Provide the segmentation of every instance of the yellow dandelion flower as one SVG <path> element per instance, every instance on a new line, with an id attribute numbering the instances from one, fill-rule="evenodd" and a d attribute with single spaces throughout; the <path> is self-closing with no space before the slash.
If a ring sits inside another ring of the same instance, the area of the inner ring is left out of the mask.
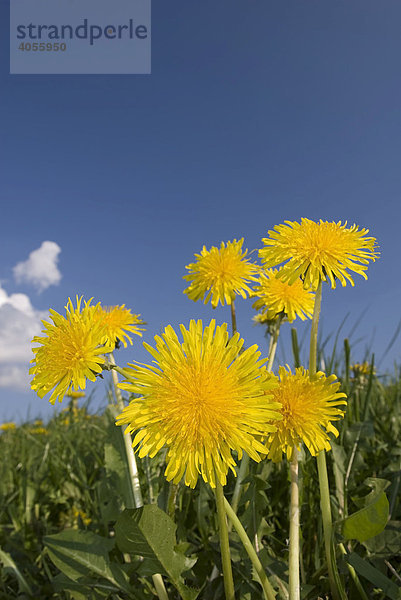
<path id="1" fill-rule="evenodd" d="M 266 270 L 260 277 L 258 283 L 254 288 L 255 295 L 259 297 L 253 305 L 256 310 L 261 310 L 265 320 L 260 322 L 267 322 L 276 318 L 280 315 L 285 316 L 289 322 L 294 321 L 297 316 L 304 320 L 308 317 L 312 317 L 314 305 L 314 293 L 304 289 L 302 281 L 298 278 L 291 286 L 288 282 L 279 279 L 279 271 L 273 270 Z"/>
<path id="2" fill-rule="evenodd" d="M 342 225 L 340 220 L 339 223 L 323 221 L 316 222 L 302 217 L 301 223 L 288 221 L 275 227 L 273 231 L 268 232 L 271 237 L 261 239 L 266 246 L 258 252 L 265 267 L 274 267 L 288 260 L 277 276 L 291 284 L 301 277 L 304 281 L 305 288 L 316 290 L 319 280 L 330 281 L 332 289 L 336 287 L 336 278 L 345 286 L 348 280 L 354 286 L 354 282 L 349 271 L 353 271 L 367 279 L 366 271 L 369 260 L 375 261 L 378 257 L 375 237 L 365 237 L 369 230 L 365 229 L 359 230 L 355 224 L 347 229 L 347 221 Z"/>
<path id="3" fill-rule="evenodd" d="M 132 340 L 127 332 L 141 336 L 144 329 L 137 326 L 145 323 L 138 314 L 132 314 L 130 310 L 125 308 L 125 305 L 108 307 L 102 308 L 100 304 L 93 308 L 95 315 L 95 321 L 99 321 L 104 325 L 106 332 L 103 342 L 111 345 L 115 345 L 119 339 L 123 344 L 127 348 L 126 338 L 132 346 Z"/>
<path id="4" fill-rule="evenodd" d="M 0 431 L 11 431 L 16 429 L 16 424 L 13 422 L 6 422 L 2 424 L 0 424 Z"/>
<path id="5" fill-rule="evenodd" d="M 242 251 L 243 238 L 238 241 L 235 239 L 226 243 L 222 242 L 220 248 L 213 247 L 208 251 L 204 245 L 200 254 L 195 254 L 197 261 L 184 267 L 190 272 L 182 278 L 192 283 L 184 291 L 190 299 L 197 301 L 203 298 L 206 305 L 211 298 L 212 307 L 216 308 L 218 303 L 230 305 L 238 294 L 245 298 L 253 292 L 247 284 L 251 281 L 257 281 L 254 276 L 257 271 L 257 266 L 246 259 L 247 250 Z"/>
<path id="6" fill-rule="evenodd" d="M 184 343 L 180 342 L 173 328 L 168 326 L 161 337 L 155 336 L 156 348 L 143 344 L 155 359 L 155 366 L 136 364 L 127 369 L 129 380 L 119 385 L 122 389 L 143 395 L 132 400 L 117 419 L 117 425 L 128 424 L 128 430 L 136 434 L 133 440 L 133 446 L 139 448 L 139 456 L 154 456 L 164 446 L 168 447 L 165 477 L 177 484 L 185 475 L 185 484 L 194 488 L 199 474 L 215 488 L 217 478 L 224 486 L 229 467 L 235 474 L 232 450 L 236 451 L 240 459 L 244 450 L 255 462 L 260 460 L 259 452 L 265 452 L 265 448 L 255 437 L 262 434 L 266 427 L 271 432 L 276 430 L 275 419 L 280 418 L 278 403 L 271 400 L 272 389 L 277 385 L 275 378 L 268 373 L 256 345 L 241 352 L 243 342 L 237 333 L 230 339 L 226 324 L 216 327 L 214 319 L 203 331 L 202 321 L 191 320 L 188 330 L 180 324 Z"/>
<path id="7" fill-rule="evenodd" d="M 30 387 L 37 392 L 40 397 L 44 397 L 47 393 L 53 390 L 49 400 L 53 404 L 58 397 L 60 403 L 65 395 L 80 388 L 85 389 L 87 379 L 95 381 L 97 374 L 101 372 L 104 361 L 104 354 L 113 351 L 113 346 L 100 346 L 105 335 L 105 330 L 103 325 L 93 319 L 93 311 L 87 310 L 89 303 L 81 310 L 81 299 L 77 299 L 77 305 L 75 309 L 70 298 L 66 307 L 66 318 L 50 308 L 52 324 L 43 320 L 45 336 L 35 336 L 32 341 L 42 345 L 32 349 L 36 357 L 30 362 L 34 363 L 30 370 L 34 377 Z"/>
<path id="8" fill-rule="evenodd" d="M 338 406 L 346 404 L 346 394 L 338 392 L 340 385 L 334 374 L 328 377 L 319 371 L 314 378 L 310 379 L 309 372 L 302 367 L 296 369 L 295 375 L 288 367 L 288 371 L 283 367 L 279 367 L 279 386 L 273 390 L 273 399 L 282 404 L 282 420 L 277 423 L 277 431 L 268 435 L 267 444 L 269 458 L 276 462 L 281 460 L 282 453 L 286 453 L 289 460 L 292 456 L 293 448 L 298 447 L 303 441 L 313 456 L 322 450 L 331 450 L 329 432 L 337 436 L 339 431 L 330 422 L 341 419 L 344 415 L 344 411 Z"/>
<path id="9" fill-rule="evenodd" d="M 370 375 L 371 369 L 371 364 L 366 361 L 362 363 L 357 363 L 353 365 L 350 366 L 350 368 L 353 372 L 355 378 L 360 377 L 362 377 Z M 373 368 L 373 375 L 377 371 Z"/>
<path id="10" fill-rule="evenodd" d="M 89 517 L 88 517 L 86 512 L 82 511 L 81 509 L 77 509 L 75 505 L 71 510 L 71 514 L 73 522 L 73 529 L 77 529 L 79 524 L 79 520 L 81 520 L 84 526 L 88 526 L 92 521 L 93 520 Z"/>
<path id="11" fill-rule="evenodd" d="M 43 435 L 48 434 L 48 432 L 46 428 L 42 427 L 32 427 L 34 428 L 30 428 L 29 431 L 31 434 L 38 435 Z"/>

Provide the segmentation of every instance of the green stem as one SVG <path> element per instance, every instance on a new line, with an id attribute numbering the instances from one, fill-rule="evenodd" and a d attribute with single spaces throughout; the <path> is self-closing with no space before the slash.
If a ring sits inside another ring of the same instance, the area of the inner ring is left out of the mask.
<path id="1" fill-rule="evenodd" d="M 217 479 L 215 492 L 217 509 L 218 523 L 219 527 L 220 547 L 222 563 L 224 582 L 225 596 L 226 600 L 235 600 L 234 586 L 232 572 L 229 542 L 227 523 L 224 501 L 225 500 L 223 490 L 221 483 Z"/>
<path id="2" fill-rule="evenodd" d="M 237 512 L 240 498 L 242 490 L 242 483 L 245 478 L 247 474 L 250 460 L 248 455 L 244 451 L 243 455 L 235 484 L 234 490 L 231 502 L 231 506 L 235 513 Z M 229 527 L 230 531 L 231 529 L 230 525 Z"/>
<path id="3" fill-rule="evenodd" d="M 317 288 L 315 297 L 314 310 L 312 319 L 311 330 L 310 344 L 309 365 L 309 369 L 310 377 L 313 378 L 316 373 L 317 357 L 317 342 L 318 326 L 321 308 L 322 292 L 322 281 L 320 280 Z"/>
<path id="4" fill-rule="evenodd" d="M 139 475 L 135 455 L 132 446 L 132 441 L 131 436 L 128 430 L 124 431 L 121 427 L 123 434 L 123 438 L 130 478 L 131 489 L 134 497 L 135 508 L 143 507 L 143 500 L 140 486 Z M 116 369 L 112 369 L 111 372 L 113 384 L 118 410 L 121 411 L 124 409 L 124 403 L 122 397 L 121 391 L 118 386 L 118 377 Z M 112 352 L 110 355 L 110 359 L 114 364 L 114 358 Z"/>
<path id="5" fill-rule="evenodd" d="M 157 595 L 159 599 L 160 600 L 169 600 L 167 592 L 161 575 L 160 574 L 156 574 L 152 576 L 153 583 L 155 587 Z"/>
<path id="6" fill-rule="evenodd" d="M 238 535 L 249 557 L 258 576 L 264 592 L 264 596 L 266 600 L 274 600 L 275 596 L 275 592 L 270 583 L 255 550 L 240 521 L 227 500 L 224 497 L 224 508 Z"/>
<path id="7" fill-rule="evenodd" d="M 273 334 L 271 335 L 269 347 L 269 358 L 267 366 L 267 371 L 270 372 L 272 371 L 273 364 L 276 352 L 281 323 L 283 316 L 278 316 L 274 329 Z"/>
<path id="8" fill-rule="evenodd" d="M 244 452 L 243 455 L 235 484 L 234 490 L 231 503 L 234 511 L 237 512 L 240 498 L 242 491 L 242 482 L 245 478 L 247 474 L 249 466 L 249 456 Z M 234 300 L 230 304 L 231 311 L 232 331 L 232 336 L 237 330 L 236 317 Z M 228 526 L 230 532 L 233 525 L 230 522 Z"/>
<path id="9" fill-rule="evenodd" d="M 155 498 L 154 494 L 152 481 L 151 477 L 150 466 L 149 456 L 147 454 L 144 458 L 144 468 L 148 486 L 149 504 L 153 504 L 155 502 Z"/>
<path id="10" fill-rule="evenodd" d="M 369 600 L 369 599 L 364 589 L 354 568 L 347 561 L 347 564 L 348 570 L 361 598 L 364 600 Z M 340 550 L 343 555 L 346 555 L 347 553 L 343 544 L 341 542 L 339 545 Z"/>
<path id="11" fill-rule="evenodd" d="M 232 335 L 234 335 L 237 331 L 236 315 L 235 306 L 234 300 L 233 299 L 230 306 L 231 312 L 232 330 Z"/>
<path id="12" fill-rule="evenodd" d="M 299 506 L 298 464 L 298 450 L 294 446 L 292 459 L 290 465 L 290 519 L 289 542 L 289 596 L 290 600 L 300 600 L 300 562 L 299 545 L 300 529 Z"/>
<path id="13" fill-rule="evenodd" d="M 249 463 L 249 456 L 244 452 L 241 462 L 240 467 L 236 481 L 232 498 L 232 506 L 235 512 L 237 511 L 242 489 L 241 485 L 243 480 L 246 476 L 248 471 Z M 231 311 L 232 335 L 236 334 L 237 328 L 235 306 L 234 300 L 232 300 L 230 307 Z M 229 530 L 231 532 L 231 523 L 228 524 Z"/>
<path id="14" fill-rule="evenodd" d="M 167 505 L 167 513 L 173 521 L 175 518 L 175 505 L 177 494 L 178 488 L 178 484 L 174 484 L 174 483 L 170 481 L 169 484 L 169 491 Z"/>
<path id="15" fill-rule="evenodd" d="M 325 548 L 330 586 L 332 594 L 334 600 L 346 599 L 345 593 L 342 589 L 342 586 L 336 563 L 333 536 L 329 486 L 327 473 L 326 456 L 325 451 L 320 451 L 317 457 L 317 462 L 319 479 L 320 495 L 320 503 L 322 515 Z"/>
<path id="16" fill-rule="evenodd" d="M 332 520 L 328 479 L 325 450 L 321 450 L 317 456 L 317 463 L 319 479 L 320 495 L 320 503 L 322 515 L 324 537 L 325 549 L 331 592 L 334 600 L 338 600 L 346 598 L 342 585 L 336 563 L 333 536 Z M 316 292 L 314 310 L 312 320 L 311 331 L 309 365 L 309 370 L 310 378 L 313 379 L 316 374 L 317 358 L 317 342 L 318 326 L 321 307 L 322 293 L 322 282 L 320 278 Z"/>
<path id="17" fill-rule="evenodd" d="M 126 370 L 122 368 L 115 364 L 114 358 L 112 352 L 110 355 L 110 362 L 108 362 L 108 366 L 113 374 L 114 371 L 121 374 L 124 378 L 129 380 L 130 378 L 130 373 Z M 119 389 L 119 391 L 121 397 L 121 393 Z"/>
<path id="18" fill-rule="evenodd" d="M 131 435 L 127 429 L 123 434 L 123 438 L 126 456 L 130 477 L 130 484 L 134 500 L 135 509 L 143 506 L 143 499 L 141 490 L 137 465 L 134 452 L 132 446 L 132 442 Z M 125 378 L 126 372 L 115 365 L 111 370 L 114 390 L 118 409 L 121 411 L 124 409 L 124 403 L 122 397 L 121 391 L 118 386 L 118 377 L 117 372 L 120 372 Z M 164 584 L 161 574 L 153 574 L 152 578 L 159 600 L 168 600 L 168 596 Z M 114 357 L 112 353 L 110 353 L 110 363 L 114 365 L 115 363 Z"/>

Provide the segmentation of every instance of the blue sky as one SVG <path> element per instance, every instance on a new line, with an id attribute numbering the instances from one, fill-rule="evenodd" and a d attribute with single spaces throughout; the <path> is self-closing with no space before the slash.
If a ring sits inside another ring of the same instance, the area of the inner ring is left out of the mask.
<path id="1" fill-rule="evenodd" d="M 54 409 L 28 389 L 28 332 L 49 307 L 62 311 L 68 297 L 82 294 L 105 304 L 125 304 L 149 323 L 144 339 L 150 343 L 166 324 L 188 323 L 190 318 L 229 320 L 229 310 L 191 302 L 183 293 L 185 268 L 199 249 L 244 236 L 247 249 L 259 248 L 268 230 L 287 219 L 341 220 L 367 227 L 378 240 L 382 257 L 369 267 L 368 282 L 356 276 L 356 286 L 324 291 L 322 325 L 326 336 L 350 313 L 342 332 L 347 336 L 363 311 L 364 315 L 354 334 L 353 360 L 362 360 L 366 347 L 380 359 L 400 320 L 401 64 L 401 3 L 389 0 L 384 5 L 374 0 L 309 1 L 229 0 L 195 2 L 154 0 L 152 4 L 152 75 L 9 75 L 8 3 L 0 1 L 0 74 L 0 167 L 0 285 L 0 421 L 28 416 L 49 415 Z M 29 269 L 17 280 L 13 269 L 46 241 L 54 242 L 48 275 L 53 284 L 40 291 Z M 238 328 L 248 344 L 266 345 L 262 330 L 251 325 L 252 301 L 237 300 Z M 148 359 L 138 337 L 133 348 L 119 354 L 119 362 Z M 381 364 L 381 372 L 401 360 L 399 339 Z M 106 384 L 100 380 L 95 389 L 95 404 L 103 402 Z M 284 348 L 290 331 L 288 324 L 283 330 Z M 296 324 L 302 337 L 306 324 Z"/>

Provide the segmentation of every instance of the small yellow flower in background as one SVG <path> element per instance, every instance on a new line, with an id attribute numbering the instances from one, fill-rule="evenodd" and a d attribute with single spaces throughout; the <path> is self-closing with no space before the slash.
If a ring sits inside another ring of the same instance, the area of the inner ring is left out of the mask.
<path id="1" fill-rule="evenodd" d="M 366 361 L 362 363 L 354 363 L 356 364 L 350 366 L 350 368 L 353 372 L 355 378 L 358 377 L 369 376 L 371 371 L 371 364 Z M 376 372 L 375 367 L 373 370 L 373 374 L 377 373 Z"/>
<path id="2" fill-rule="evenodd" d="M 73 400 L 76 400 L 80 398 L 85 397 L 85 392 L 75 391 L 71 391 L 66 395 Z"/>
<path id="3" fill-rule="evenodd" d="M 0 424 L 0 431 L 11 431 L 16 429 L 16 424 L 13 422 L 6 422 L 2 424 Z"/>
<path id="4" fill-rule="evenodd" d="M 262 323 L 267 323 L 281 315 L 285 316 L 289 322 L 294 321 L 297 316 L 304 320 L 308 317 L 312 317 L 314 305 L 314 293 L 304 289 L 302 281 L 298 278 L 292 285 L 279 279 L 279 271 L 275 270 L 267 270 L 260 275 L 258 283 L 254 288 L 254 295 L 259 297 L 253 305 L 253 308 L 262 312 L 262 316 L 256 321 Z"/>
<path id="5" fill-rule="evenodd" d="M 87 526 L 92 522 L 91 518 L 87 516 L 87 513 L 86 513 L 80 509 L 78 509 L 74 506 L 71 511 L 72 521 L 72 525 L 73 529 L 78 529 L 79 521 L 80 520 L 81 520 L 83 525 Z"/>
<path id="6" fill-rule="evenodd" d="M 132 344 L 132 340 L 127 332 L 137 335 L 142 337 L 143 328 L 137 327 L 145 322 L 136 314 L 132 314 L 130 310 L 125 308 L 125 305 L 108 307 L 103 308 L 98 304 L 94 309 L 94 320 L 98 321 L 104 325 L 106 332 L 103 342 L 107 344 L 115 345 L 119 339 L 126 348 L 127 346 L 126 339 Z"/>
<path id="7" fill-rule="evenodd" d="M 306 218 L 302 218 L 301 223 L 288 221 L 275 227 L 273 231 L 268 232 L 270 237 L 261 239 L 266 246 L 259 251 L 259 255 L 265 267 L 273 267 L 287 261 L 280 271 L 278 275 L 282 280 L 292 284 L 300 277 L 304 280 L 305 289 L 316 289 L 320 278 L 324 281 L 330 281 L 332 289 L 336 287 L 336 278 L 345 286 L 348 280 L 354 286 L 354 282 L 349 271 L 353 271 L 367 279 L 366 271 L 369 260 L 375 261 L 378 256 L 376 249 L 376 239 L 372 237 L 365 237 L 369 230 L 365 229 L 359 230 L 355 224 L 348 228 L 346 224 L 323 221 L 315 222 Z"/>
<path id="8" fill-rule="evenodd" d="M 268 457 L 275 462 L 281 461 L 284 452 L 290 461 L 292 456 L 293 448 L 298 446 L 303 442 L 314 457 L 320 450 L 331 450 L 329 432 L 337 436 L 338 432 L 331 422 L 343 418 L 345 412 L 338 406 L 346 404 L 346 395 L 338 391 L 341 386 L 334 375 L 327 377 L 320 371 L 311 381 L 309 372 L 302 367 L 296 369 L 295 375 L 283 367 L 279 367 L 279 386 L 273 390 L 273 399 L 282 404 L 282 420 L 277 423 L 277 431 L 267 436 Z"/>
<path id="9" fill-rule="evenodd" d="M 58 397 L 60 403 L 66 394 L 86 387 L 86 378 L 94 382 L 97 374 L 101 372 L 104 362 L 104 354 L 111 352 L 115 346 L 101 346 L 105 336 L 104 326 L 93 318 L 94 311 L 89 310 L 89 300 L 81 310 L 81 299 L 77 299 L 76 309 L 69 298 L 66 308 L 66 318 L 50 308 L 53 324 L 43 321 L 45 336 L 35 336 L 33 341 L 42 345 L 32 349 L 36 357 L 30 362 L 34 363 L 30 370 L 34 377 L 31 383 L 31 387 L 42 398 L 53 389 L 49 401 L 53 404 Z"/>
<path id="10" fill-rule="evenodd" d="M 240 459 L 244 450 L 255 462 L 260 460 L 259 452 L 265 452 L 265 448 L 255 437 L 267 431 L 273 432 L 276 428 L 275 419 L 281 418 L 278 411 L 280 404 L 272 401 L 272 391 L 277 384 L 276 378 L 268 374 L 255 344 L 241 353 L 243 342 L 237 333 L 229 339 L 226 324 L 216 327 L 214 319 L 203 331 L 202 321 L 191 320 L 188 330 L 181 324 L 182 344 L 172 327 L 168 326 L 161 337 L 155 336 L 156 348 L 143 344 L 155 360 L 153 365 L 132 364 L 127 370 L 129 381 L 119 384 L 122 389 L 143 395 L 131 401 L 117 419 L 117 425 L 127 424 L 129 432 L 136 433 L 132 446 L 139 448 L 139 456 L 154 456 L 164 446 L 168 447 L 165 477 L 177 484 L 185 474 L 185 484 L 194 488 L 199 474 L 215 488 L 217 478 L 224 486 L 229 468 L 235 473 L 231 450 L 236 451 Z"/>
<path id="11" fill-rule="evenodd" d="M 30 433 L 36 435 L 43 435 L 48 434 L 48 430 L 46 428 L 42 427 L 33 427 L 28 430 L 29 432 Z"/>
<path id="12" fill-rule="evenodd" d="M 246 258 L 247 250 L 242 251 L 243 238 L 238 241 L 235 239 L 226 243 L 222 242 L 220 248 L 213 247 L 208 251 L 204 245 L 200 254 L 195 254 L 197 261 L 184 267 L 190 272 L 182 278 L 192 283 L 184 291 L 190 299 L 197 301 L 202 298 L 206 305 L 210 299 L 213 309 L 217 307 L 218 303 L 230 305 L 237 294 L 245 298 L 253 293 L 247 283 L 256 280 L 255 275 L 258 267 Z"/>

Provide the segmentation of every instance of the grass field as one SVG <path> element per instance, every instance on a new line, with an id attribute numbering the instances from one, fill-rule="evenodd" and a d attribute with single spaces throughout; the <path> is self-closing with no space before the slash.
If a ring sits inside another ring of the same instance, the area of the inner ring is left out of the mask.
<path id="1" fill-rule="evenodd" d="M 72 400 L 47 423 L 37 421 L 14 427 L 5 425 L 0 436 L 0 598 L 69 599 L 142 599 L 155 597 L 151 573 L 162 572 L 169 599 L 197 597 L 206 600 L 220 600 L 224 595 L 214 496 L 211 489 L 200 480 L 195 490 L 167 483 L 164 477 L 164 454 L 138 460 L 140 483 L 146 509 L 135 509 L 124 450 L 121 428 L 115 426 L 116 406 L 111 402 L 102 414 L 91 414 L 85 403 L 79 409 Z M 327 456 L 339 570 L 348 598 L 401 599 L 401 513 L 400 492 L 401 446 L 401 379 L 399 373 L 385 378 L 376 375 L 370 366 L 365 374 L 354 372 L 349 365 L 349 349 L 346 342 L 344 349 L 332 362 L 332 370 L 337 373 L 348 396 L 347 417 L 339 424 L 340 434 Z M 277 464 L 265 460 L 257 464 L 251 460 L 249 476 L 244 480 L 238 515 L 256 549 L 278 598 L 288 598 L 288 537 L 289 471 L 286 459 Z M 301 539 L 301 567 L 302 597 L 306 599 L 331 598 L 324 549 L 315 458 L 302 451 L 300 467 Z M 231 531 L 230 542 L 236 599 L 257 600 L 262 598 L 261 588 L 237 534 Z M 364 541 L 353 538 L 352 521 L 344 528 L 343 518 L 359 510 L 388 512 L 388 521 L 384 531 Z M 141 512 L 136 540 L 131 546 L 121 540 L 122 511 L 127 508 Z M 231 474 L 224 492 L 229 502 L 233 494 L 235 479 Z M 158 532 L 151 522 L 161 523 L 158 508 L 164 512 L 166 523 Z M 167 546 L 159 556 L 158 544 Z"/>

